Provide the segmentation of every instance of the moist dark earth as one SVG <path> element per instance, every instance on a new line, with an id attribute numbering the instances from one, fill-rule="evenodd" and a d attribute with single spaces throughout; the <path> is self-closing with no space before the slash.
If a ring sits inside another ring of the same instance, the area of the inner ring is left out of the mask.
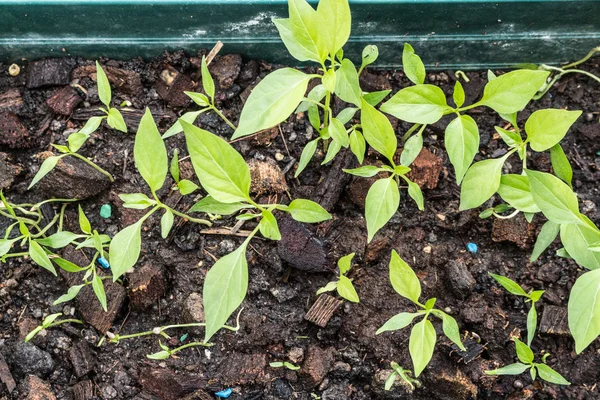
<path id="1" fill-rule="evenodd" d="M 151 361 L 144 356 L 161 350 L 155 335 L 96 346 L 106 332 L 129 334 L 171 324 L 202 321 L 201 295 L 204 276 L 216 259 L 234 250 L 244 237 L 227 234 L 237 222 L 234 217 L 215 220 L 210 234 L 206 227 L 178 219 L 168 239 L 161 239 L 159 216 L 144 223 L 142 253 L 135 272 L 128 274 L 123 286 L 108 287 L 109 313 L 105 314 L 92 294 L 84 290 L 76 301 L 52 307 L 52 302 L 67 290 L 73 277 L 55 277 L 26 258 L 10 259 L 0 267 L 0 399 L 214 399 L 214 393 L 231 387 L 231 399 L 538 399 L 598 399 L 600 345 L 597 341 L 577 356 L 565 321 L 569 290 L 582 271 L 573 261 L 557 257 L 558 241 L 534 263 L 529 262 L 532 245 L 544 219 L 538 214 L 530 225 L 521 217 L 508 220 L 479 219 L 478 213 L 498 200 L 491 200 L 479 210 L 458 212 L 460 190 L 443 147 L 446 118 L 426 130 L 424 149 L 413 167 L 412 178 L 424 188 L 425 212 L 420 212 L 402 188 L 400 210 L 367 246 L 363 202 L 371 181 L 343 174 L 340 169 L 356 166 L 353 155 L 343 151 L 330 164 L 322 166 L 322 149 L 297 180 L 293 176 L 303 147 L 314 135 L 306 116 L 298 113 L 271 130 L 232 143 L 253 168 L 253 193 L 259 200 L 286 203 L 292 198 L 308 198 L 319 202 L 332 213 L 334 219 L 317 225 L 299 224 L 277 215 L 283 238 L 280 243 L 255 238 L 248 250 L 250 281 L 237 332 L 223 330 L 213 338 L 214 346 L 190 348 L 167 360 Z M 103 125 L 79 151 L 115 176 L 114 184 L 72 157 L 28 192 L 27 188 L 52 143 L 64 145 L 69 134 L 78 130 L 90 116 L 100 115 L 93 60 L 65 58 L 26 63 L 17 77 L 8 75 L 8 65 L 0 65 L 0 187 L 12 203 L 37 202 L 50 197 L 78 197 L 95 230 L 111 235 L 140 218 L 142 211 L 123 208 L 117 194 L 149 191 L 134 166 L 133 144 L 139 118 L 148 106 L 163 133 L 182 113 L 198 109 L 182 91 L 201 91 L 198 69 L 202 52 L 193 57 L 174 52 L 149 62 L 101 60 L 112 86 L 114 107 L 121 105 L 130 132 L 124 135 Z M 437 297 L 436 305 L 456 317 L 469 352 L 460 354 L 443 336 L 440 321 L 433 321 L 439 336 L 433 359 L 419 379 L 423 385 L 412 392 L 398 381 L 390 392 L 383 389 L 392 361 L 411 369 L 408 347 L 410 328 L 375 336 L 376 330 L 395 313 L 416 310 L 411 303 L 394 292 L 388 280 L 388 261 L 393 248 L 414 268 L 422 283 L 424 298 Z M 529 105 L 518 117 L 521 124 L 536 109 L 553 107 L 584 111 L 562 143 L 574 169 L 574 183 L 583 211 L 594 221 L 600 221 L 598 206 L 600 86 L 574 73 L 564 78 L 542 99 Z M 526 313 L 530 305 L 503 290 L 488 276 L 488 271 L 510 277 L 527 288 L 546 290 L 538 306 L 540 326 L 532 345 L 538 361 L 549 352 L 547 362 L 573 384 L 566 387 L 531 380 L 530 375 L 490 377 L 483 372 L 517 361 L 511 336 L 526 337 Z M 217 84 L 217 105 L 235 123 L 251 88 L 269 72 L 281 66 L 219 54 L 209 66 Z M 353 251 L 357 254 L 350 274 L 361 300 L 358 304 L 343 302 L 323 328 L 305 319 L 319 288 L 335 278 L 335 260 Z M 492 127 L 506 124 L 486 107 L 467 111 L 478 122 L 482 142 L 476 160 L 503 155 L 506 149 Z M 401 71 L 366 70 L 360 79 L 364 91 L 391 89 L 393 93 L 410 84 Z M 86 325 L 69 324 L 45 330 L 26 345 L 22 338 L 49 313 L 85 319 Z M 159 195 L 164 202 L 184 212 L 205 193 L 201 191 L 183 197 L 173 190 L 170 176 Z M 180 149 L 182 177 L 196 181 L 182 134 L 165 140 L 169 152 Z M 233 131 L 212 112 L 202 114 L 195 124 L 227 139 Z M 487 72 L 467 72 L 470 82 L 463 82 L 469 104 L 481 96 Z M 426 82 L 442 86 L 450 104 L 456 76 L 450 70 L 430 73 Z M 204 338 L 202 328 L 171 330 L 170 348 Z M 529 167 L 544 171 L 551 170 L 548 154 L 530 154 Z M 77 206 L 67 207 L 66 228 L 77 232 Z M 67 247 L 59 255 L 85 263 L 86 254 Z M 269 367 L 273 361 L 288 361 L 301 367 L 298 371 Z M 520 160 L 511 157 L 504 170 L 520 173 Z M 410 126 L 391 118 L 399 139 Z M 112 216 L 106 219 L 98 214 L 103 204 L 112 205 Z M 600 75 L 597 58 L 583 68 Z M 467 252 L 468 242 L 478 245 L 477 253 Z M 377 163 L 376 154 L 367 154 L 366 163 Z M 253 229 L 253 223 L 246 221 L 239 232 Z M 46 206 L 49 217 L 57 210 Z M 336 111 L 345 105 L 335 102 Z"/>

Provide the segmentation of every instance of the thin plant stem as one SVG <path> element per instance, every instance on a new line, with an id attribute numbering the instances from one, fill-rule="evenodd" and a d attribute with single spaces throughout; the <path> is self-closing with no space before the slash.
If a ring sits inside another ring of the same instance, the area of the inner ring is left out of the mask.
<path id="1" fill-rule="evenodd" d="M 113 177 L 110 173 L 103 169 L 102 168 L 85 157 L 77 153 L 68 153 L 71 155 L 85 162 L 99 172 L 105 175 L 109 178 L 110 182 L 114 182 L 114 178 Z"/>
<path id="2" fill-rule="evenodd" d="M 236 130 L 236 126 L 219 110 L 213 105 L 210 107 L 223 121 L 235 131 Z"/>

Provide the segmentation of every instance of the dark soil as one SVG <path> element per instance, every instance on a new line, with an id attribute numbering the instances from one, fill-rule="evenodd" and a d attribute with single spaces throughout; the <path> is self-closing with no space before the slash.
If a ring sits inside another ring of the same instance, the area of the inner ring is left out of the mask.
<path id="1" fill-rule="evenodd" d="M 403 189 L 400 210 L 367 247 L 363 209 L 368 180 L 340 174 L 341 168 L 353 165 L 353 158 L 342 153 L 329 165 L 321 167 L 321 152 L 298 179 L 293 179 L 294 166 L 313 131 L 304 115 L 294 115 L 276 129 L 233 143 L 246 160 L 259 166 L 253 190 L 265 199 L 289 202 L 288 195 L 318 200 L 333 212 L 333 220 L 313 227 L 280 220 L 284 241 L 277 243 L 255 238 L 249 250 L 250 282 L 238 333 L 223 331 L 214 336 L 214 347 L 189 349 L 166 361 L 151 361 L 144 356 L 160 350 L 155 336 L 96 346 L 105 329 L 126 334 L 201 318 L 200 297 L 204 276 L 215 260 L 231 251 L 244 239 L 234 235 L 201 235 L 202 226 L 178 221 L 168 240 L 161 239 L 158 217 L 145 222 L 142 253 L 136 272 L 125 282 L 127 293 L 120 288 L 111 289 L 112 314 L 100 315 L 95 297 L 82 294 L 80 300 L 54 307 L 50 304 L 68 289 L 68 284 L 22 258 L 0 265 L 0 354 L 0 399 L 212 399 L 217 391 L 232 387 L 231 399 L 312 399 L 312 393 L 325 400 L 364 399 L 599 399 L 600 347 L 597 341 L 577 357 L 564 318 L 570 288 L 582 271 L 574 262 L 554 256 L 558 242 L 535 263 L 528 262 L 533 239 L 544 218 L 536 216 L 531 226 L 519 219 L 500 222 L 479 219 L 477 210 L 458 213 L 459 190 L 443 147 L 445 119 L 426 130 L 425 149 L 417 161 L 414 179 L 425 188 L 426 210 L 420 213 Z M 42 161 L 37 154 L 51 149 L 50 143 L 65 144 L 68 134 L 80 128 L 99 106 L 92 60 L 62 59 L 24 65 L 19 76 L 9 77 L 6 65 L 0 65 L 0 184 L 11 202 L 42 201 L 50 193 L 60 197 L 62 188 L 52 184 L 25 190 Z M 93 194 L 82 204 L 97 231 L 111 235 L 139 218 L 141 212 L 122 208 L 118 194 L 148 190 L 133 166 L 133 133 L 145 107 L 149 107 L 163 133 L 181 113 L 197 108 L 182 95 L 182 90 L 196 90 L 198 60 L 177 52 L 152 61 L 103 61 L 112 79 L 114 105 L 131 102 L 124 113 L 131 133 L 123 134 L 102 126 L 80 152 L 113 174 L 117 181 L 108 187 L 78 164 L 64 166 L 62 181 L 75 180 L 68 189 Z M 408 329 L 376 336 L 375 332 L 390 316 L 414 307 L 394 292 L 387 277 L 390 249 L 396 249 L 421 277 L 424 298 L 437 297 L 437 305 L 456 317 L 470 354 L 459 353 L 440 334 L 432 361 L 421 377 L 422 387 L 411 394 L 398 383 L 390 393 L 382 389 L 392 360 L 409 369 Z M 600 87 L 584 77 L 571 75 L 519 115 L 521 122 L 536 108 L 567 108 L 584 112 L 565 140 L 563 145 L 574 167 L 574 185 L 586 214 L 594 221 L 600 220 L 598 205 Z M 525 336 L 527 304 L 502 290 L 488 275 L 488 271 L 508 276 L 528 288 L 547 290 L 539 304 L 541 328 L 532 345 L 536 354 L 551 353 L 547 362 L 573 383 L 568 388 L 532 380 L 527 373 L 516 377 L 487 377 L 484 372 L 516 361 L 511 335 Z M 211 66 L 218 87 L 218 104 L 235 123 L 252 84 L 277 66 L 243 60 L 236 56 L 217 57 Z M 334 277 L 335 259 L 353 251 L 358 255 L 351 275 L 361 299 L 359 304 L 342 303 L 323 329 L 304 318 L 316 298 L 314 293 Z M 504 147 L 492 128 L 505 123 L 485 107 L 468 111 L 479 124 L 482 138 L 479 159 L 502 154 Z M 369 70 L 362 76 L 364 90 L 400 89 L 410 84 L 402 72 Z M 48 314 L 57 312 L 87 319 L 86 326 L 64 325 L 41 333 L 28 345 L 21 339 Z M 465 88 L 468 102 L 478 99 L 485 83 L 485 72 L 470 72 Z M 197 124 L 228 139 L 232 132 L 215 114 L 205 113 Z M 167 187 L 159 193 L 163 200 L 185 211 L 193 204 L 195 195 L 182 198 Z M 455 78 L 452 72 L 429 73 L 427 81 L 441 86 L 450 97 Z M 185 342 L 202 339 L 202 330 L 181 329 L 168 344 L 176 348 L 182 335 L 189 334 Z M 186 156 L 185 139 L 180 135 L 166 140 L 170 155 L 175 147 Z M 271 361 L 290 361 L 303 367 L 297 372 L 268 367 Z M 530 167 L 549 171 L 548 156 L 532 154 Z M 102 204 L 112 204 L 113 216 L 105 220 L 98 215 Z M 77 230 L 76 207 L 70 206 L 67 227 Z M 216 220 L 215 227 L 233 227 L 235 219 Z M 181 163 L 183 177 L 192 177 L 189 161 Z M 477 243 L 479 250 L 474 254 L 466 251 L 467 242 Z M 399 138 L 410 126 L 396 121 Z M 600 75 L 600 67 L 592 61 L 585 68 Z M 513 159 L 507 168 L 519 172 L 521 167 Z M 271 180 L 261 174 L 285 177 Z"/>

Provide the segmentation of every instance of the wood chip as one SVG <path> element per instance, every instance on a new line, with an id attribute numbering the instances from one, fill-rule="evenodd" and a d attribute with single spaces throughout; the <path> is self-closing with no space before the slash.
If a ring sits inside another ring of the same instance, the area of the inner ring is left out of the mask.
<path id="1" fill-rule="evenodd" d="M 16 388 L 16 384 L 13 377 L 3 356 L 0 353 L 0 380 L 6 385 L 9 394 Z"/>
<path id="2" fill-rule="evenodd" d="M 567 310 L 565 307 L 546 305 L 543 312 L 539 328 L 540 332 L 545 334 L 565 336 L 569 336 L 570 332 L 568 327 Z"/>
<path id="3" fill-rule="evenodd" d="M 305 319 L 319 326 L 324 328 L 335 312 L 343 302 L 327 294 L 322 294 L 312 306 L 306 315 Z"/>

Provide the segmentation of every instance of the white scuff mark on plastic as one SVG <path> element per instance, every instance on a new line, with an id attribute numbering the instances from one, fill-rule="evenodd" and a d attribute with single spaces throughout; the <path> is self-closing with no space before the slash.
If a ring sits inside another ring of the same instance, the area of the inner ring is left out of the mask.
<path id="1" fill-rule="evenodd" d="M 250 33 L 252 28 L 260 25 L 271 24 L 271 19 L 277 16 L 277 14 L 270 12 L 260 12 L 255 16 L 247 21 L 227 23 L 223 25 L 223 30 L 227 32 L 246 34 Z"/>
<path id="2" fill-rule="evenodd" d="M 207 31 L 202 29 L 198 29 L 193 32 L 194 33 L 183 34 L 183 37 L 188 38 L 194 38 L 200 36 L 202 36 L 207 34 Z"/>

